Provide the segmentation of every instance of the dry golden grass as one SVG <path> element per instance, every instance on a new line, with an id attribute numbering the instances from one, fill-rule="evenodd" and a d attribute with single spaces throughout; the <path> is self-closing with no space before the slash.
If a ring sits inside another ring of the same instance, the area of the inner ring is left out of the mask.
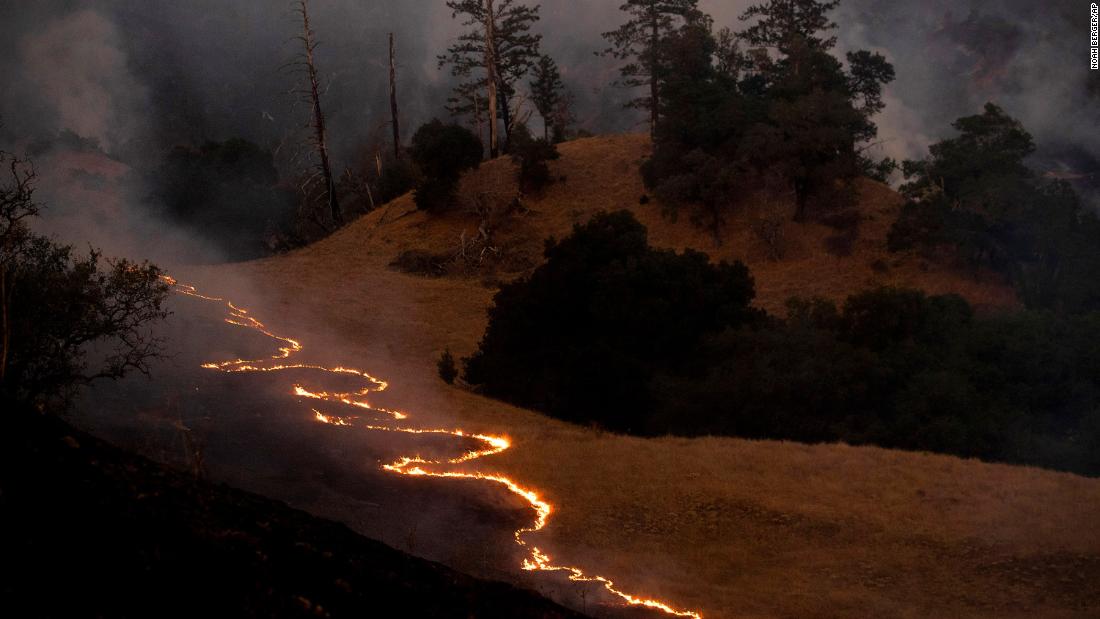
<path id="1" fill-rule="evenodd" d="M 557 508 L 547 529 L 535 541 L 555 558 L 616 579 L 626 590 L 641 591 L 714 617 L 1094 617 L 1100 615 L 1100 481 L 1040 470 L 872 448 L 749 441 L 727 438 L 641 440 L 569 425 L 440 383 L 433 362 L 445 347 L 462 356 L 476 348 L 493 291 L 474 278 L 430 279 L 393 272 L 386 265 L 402 250 L 456 247 L 461 230 L 474 231 L 478 220 L 460 214 L 434 219 L 414 211 L 407 196 L 358 221 L 321 243 L 285 256 L 192 273 L 198 281 L 243 277 L 264 291 L 266 300 L 254 310 L 278 331 L 303 334 L 308 347 L 338 342 L 347 360 L 393 381 L 385 402 L 413 412 L 415 422 L 444 424 L 512 436 L 515 448 L 477 466 L 503 472 L 542 491 Z M 737 227 L 730 241 L 719 248 L 686 221 L 672 225 L 661 218 L 658 205 L 639 206 L 638 164 L 647 142 L 633 135 L 577 141 L 563 146 L 555 171 L 568 177 L 540 199 L 526 201 L 532 212 L 501 230 L 497 237 L 517 250 L 550 234 L 560 236 L 599 209 L 631 208 L 650 229 L 653 243 L 669 247 L 697 247 L 723 258 L 744 257 L 756 275 L 760 306 L 776 310 L 791 294 L 841 297 L 876 282 L 915 285 L 937 292 L 956 291 L 978 304 L 996 307 L 1015 303 L 1008 289 L 933 268 L 922 270 L 914 258 L 903 258 L 884 275 L 869 265 L 885 255 L 877 246 L 899 201 L 886 187 L 866 183 L 862 211 L 872 216 L 853 257 L 824 256 L 819 242 L 827 232 L 816 225 L 792 227 L 790 259 L 771 264 Z M 478 175 L 507 174 L 506 162 L 485 165 Z"/>

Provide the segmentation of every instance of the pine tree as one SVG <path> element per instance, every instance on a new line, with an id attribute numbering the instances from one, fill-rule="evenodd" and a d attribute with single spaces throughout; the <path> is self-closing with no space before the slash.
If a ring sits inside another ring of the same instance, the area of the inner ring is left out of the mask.
<path id="1" fill-rule="evenodd" d="M 541 35 L 530 33 L 531 26 L 539 19 L 539 5 L 529 6 L 513 0 L 449 0 L 445 3 L 453 12 L 453 17 L 463 16 L 463 25 L 469 28 L 438 59 L 440 67 L 450 66 L 452 75 L 463 80 L 449 100 L 448 109 L 453 115 L 479 115 L 478 105 L 485 105 L 492 97 L 488 76 L 493 75 L 497 98 L 497 110 L 489 110 L 491 119 L 494 111 L 499 114 L 505 133 L 505 143 L 513 128 L 515 113 L 516 84 L 525 77 L 540 56 L 539 51 Z M 481 97 L 478 92 L 486 92 L 489 96 Z M 495 130 L 491 125 L 490 134 Z"/>
<path id="2" fill-rule="evenodd" d="M 759 168 L 767 167 L 785 177 L 794 191 L 796 200 L 796 219 L 803 219 L 812 198 L 836 207 L 851 199 L 850 182 L 859 175 L 868 173 L 875 165 L 862 155 L 861 146 L 878 134 L 872 117 L 883 109 L 882 86 L 895 78 L 893 68 L 881 54 L 860 51 L 847 54 L 848 70 L 831 52 L 838 38 L 830 33 L 838 27 L 827 15 L 839 5 L 839 0 L 770 0 L 747 9 L 740 20 L 753 23 L 737 36 L 758 53 L 751 54 L 751 71 L 766 84 L 768 120 L 755 126 L 749 137 Z"/>
<path id="3" fill-rule="evenodd" d="M 543 55 L 534 69 L 534 79 L 530 84 L 533 103 L 544 120 L 544 139 L 549 143 L 551 136 L 551 127 L 555 128 L 555 134 L 559 134 L 563 124 L 560 114 L 562 103 L 565 99 L 564 87 L 558 67 L 554 60 L 548 55 Z"/>
<path id="4" fill-rule="evenodd" d="M 661 104 L 660 96 L 661 88 L 658 66 L 660 59 L 659 47 L 662 39 L 675 30 L 684 22 L 698 15 L 697 0 L 628 0 L 619 9 L 629 15 L 629 19 L 617 29 L 603 34 L 604 38 L 612 45 L 602 53 L 627 62 L 620 70 L 620 79 L 615 83 L 621 87 L 634 88 L 648 87 L 648 95 L 631 101 L 627 107 L 649 110 L 651 135 L 655 135 L 660 114 Z"/>

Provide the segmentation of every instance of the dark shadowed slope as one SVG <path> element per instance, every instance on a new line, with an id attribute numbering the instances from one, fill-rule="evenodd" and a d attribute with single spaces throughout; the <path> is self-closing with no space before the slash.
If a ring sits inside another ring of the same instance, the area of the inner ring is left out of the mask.
<path id="1" fill-rule="evenodd" d="M 220 616 L 247 617 L 348 617 L 563 618 L 579 616 L 527 591 L 462 575 L 438 564 L 415 558 L 357 535 L 344 526 L 289 508 L 285 504 L 224 486 L 195 481 L 191 477 L 121 451 L 48 416 L 7 411 L 0 419 L 0 552 L 7 575 L 0 586 L 4 600 L 25 609 L 25 616 L 173 617 Z"/>

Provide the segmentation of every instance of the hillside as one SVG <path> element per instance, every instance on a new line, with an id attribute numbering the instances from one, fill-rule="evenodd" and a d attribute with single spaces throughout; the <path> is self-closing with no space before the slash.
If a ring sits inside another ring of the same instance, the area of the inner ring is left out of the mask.
<path id="1" fill-rule="evenodd" d="M 662 247 L 698 247 L 719 258 L 744 258 L 756 276 L 759 306 L 778 311 L 791 294 L 841 297 L 871 284 L 891 283 L 960 294 L 983 308 L 1014 306 L 1011 290 L 921 263 L 918 258 L 886 256 L 881 243 L 900 198 L 881 184 L 865 183 L 860 210 L 867 219 L 852 257 L 827 255 L 822 243 L 830 231 L 816 224 L 790 226 L 788 258 L 772 263 L 735 222 L 731 239 L 719 247 L 684 218 L 674 225 L 661 217 L 659 204 L 638 204 L 643 190 L 636 168 L 647 147 L 644 138 L 622 136 L 577 141 L 564 145 L 554 173 L 567 177 L 493 234 L 506 258 L 495 275 L 431 278 L 397 272 L 388 265 L 404 250 L 446 253 L 476 233 L 478 218 L 457 214 L 435 219 L 415 211 L 408 195 L 366 216 L 324 241 L 282 257 L 182 273 L 216 293 L 244 299 L 276 332 L 298 334 L 307 346 L 355 363 L 392 382 L 378 403 L 414 412 L 416 421 L 510 436 L 514 448 L 480 464 L 487 472 L 500 471 L 540 490 L 557 509 L 536 544 L 558 557 L 709 617 L 949 616 L 954 617 L 1092 617 L 1100 611 L 1100 532 L 1092 525 L 1100 505 L 1100 480 L 941 456 L 838 445 L 805 445 L 732 439 L 638 439 L 569 425 L 440 383 L 434 363 L 445 347 L 462 356 L 471 353 L 482 333 L 494 289 L 484 279 L 515 276 L 536 263 L 545 236 L 560 236 L 598 209 L 630 208 L 650 229 L 651 242 Z M 489 163 L 464 183 L 466 194 L 507 181 L 507 162 Z M 310 510 L 325 514 L 325 505 L 305 506 Z"/>
<path id="2" fill-rule="evenodd" d="M 520 273 L 540 261 L 544 238 L 566 236 L 575 223 L 584 223 L 595 211 L 628 209 L 648 228 L 653 246 L 682 250 L 689 247 L 709 254 L 714 260 L 745 261 L 756 279 L 759 306 L 780 313 L 791 296 L 822 296 L 839 302 L 852 293 L 881 284 L 921 288 L 932 294 L 959 293 L 978 308 L 1009 307 L 1016 303 L 1013 292 L 989 273 L 972 274 L 929 263 L 917 256 L 887 253 L 886 237 L 901 208 L 904 199 L 887 186 L 868 180 L 859 182 L 856 210 L 861 217 L 857 239 L 849 255 L 838 256 L 829 252 L 828 239 L 840 233 L 821 223 L 784 221 L 782 231 L 782 259 L 773 259 L 768 248 L 752 231 L 752 223 L 776 206 L 751 197 L 741 211 L 731 218 L 719 244 L 711 233 L 693 224 L 686 212 L 671 222 L 656 199 L 640 205 L 646 192 L 637 168 L 650 149 L 646 136 L 624 135 L 577 140 L 559 146 L 563 158 L 551 165 L 554 176 L 565 179 L 550 186 L 542 196 L 524 198 L 524 212 L 493 221 L 492 244 L 500 249 L 501 256 L 493 261 L 493 276 L 506 278 Z M 337 235 L 313 248 L 309 252 L 340 251 L 355 242 L 357 251 L 380 261 L 392 261 L 402 252 L 411 250 L 431 254 L 453 254 L 459 250 L 464 235 L 468 242 L 477 236 L 481 217 L 466 212 L 439 217 L 417 212 L 410 196 L 405 196 L 357 221 L 357 234 Z M 506 158 L 483 165 L 464 179 L 460 193 L 467 212 L 478 203 L 503 202 L 515 192 L 512 167 Z"/>
<path id="3" fill-rule="evenodd" d="M 567 618 L 579 616 L 531 593 L 499 583 L 480 581 L 359 536 L 337 523 L 321 520 L 273 500 L 202 481 L 115 448 L 46 415 L 6 409 L 0 435 L 0 549 L 11 572 L 0 587 L 5 600 L 22 608 L 23 617 L 188 617 L 203 616 L 268 617 L 353 617 L 386 616 Z"/>

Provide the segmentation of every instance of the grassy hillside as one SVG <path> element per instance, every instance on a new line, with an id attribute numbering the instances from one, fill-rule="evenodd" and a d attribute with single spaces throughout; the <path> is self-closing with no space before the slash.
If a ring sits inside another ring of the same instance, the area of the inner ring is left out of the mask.
<path id="1" fill-rule="evenodd" d="M 482 333 L 493 291 L 480 277 L 429 278 L 396 272 L 387 265 L 405 249 L 447 252 L 476 233 L 477 217 L 456 214 L 433 219 L 415 211 L 407 196 L 357 221 L 325 241 L 282 257 L 185 273 L 217 294 L 250 296 L 251 307 L 277 332 L 298 333 L 309 349 L 351 360 L 392 382 L 379 403 L 413 412 L 415 421 L 510 435 L 515 448 L 478 464 L 485 472 L 501 471 L 540 490 L 556 508 L 547 528 L 533 540 L 556 558 L 614 578 L 626 590 L 638 590 L 714 617 L 1094 617 L 1100 610 L 1100 531 L 1093 524 L 1100 507 L 1100 481 L 1040 470 L 872 448 L 748 441 L 728 438 L 639 439 L 573 426 L 442 384 L 435 374 L 435 360 L 445 347 L 460 355 L 471 353 Z M 695 246 L 717 257 L 744 257 L 756 275 L 759 306 L 777 311 L 791 294 L 841 297 L 876 282 L 918 286 L 933 292 L 958 292 L 980 307 L 1006 307 L 1015 303 L 1009 288 L 884 253 L 881 240 L 900 203 L 897 195 L 881 185 L 865 183 L 863 235 L 851 257 L 835 258 L 822 247 L 829 230 L 814 223 L 790 227 L 788 259 L 772 263 L 737 225 L 722 247 L 684 219 L 672 225 L 661 217 L 659 204 L 639 205 L 642 186 L 636 168 L 647 147 L 643 137 L 624 136 L 583 140 L 564 145 L 554 173 L 567 177 L 494 234 L 507 258 L 496 277 L 520 274 L 537 260 L 543 237 L 563 234 L 598 209 L 630 208 L 647 226 L 653 243 L 670 247 Z M 465 182 L 466 192 L 509 182 L 508 162 L 489 163 Z"/>
<path id="2" fill-rule="evenodd" d="M 6 600 L 17 602 L 27 617 L 184 617 L 207 616 L 266 617 L 355 617 L 386 616 L 567 618 L 579 616 L 533 594 L 504 584 L 481 581 L 358 536 L 340 524 L 319 519 L 267 498 L 201 481 L 114 448 L 49 416 L 7 410 L 0 421 L 0 548 L 10 572 L 0 587 Z"/>
<path id="3" fill-rule="evenodd" d="M 754 196 L 729 223 L 719 243 L 711 233 L 691 223 L 688 213 L 670 221 L 656 200 L 640 200 L 646 192 L 637 168 L 650 149 L 648 138 L 634 134 L 577 140 L 559 146 L 563 159 L 550 165 L 555 176 L 564 179 L 550 186 L 542 196 L 524 198 L 525 212 L 502 219 L 493 228 L 493 240 L 503 255 L 493 263 L 496 276 L 511 277 L 540 261 L 543 241 L 549 236 L 562 237 L 599 210 L 629 209 L 649 230 L 653 246 L 677 249 L 692 248 L 708 253 L 715 260 L 743 260 L 756 278 L 759 307 L 780 312 L 790 296 L 821 296 L 839 301 L 856 292 L 875 285 L 916 286 L 932 294 L 959 293 L 978 308 L 1004 307 L 1016 304 L 1013 292 L 994 275 L 961 272 L 927 262 L 914 255 L 889 254 L 886 250 L 886 237 L 901 208 L 903 199 L 887 186 L 868 180 L 859 183 L 859 235 L 849 256 L 831 254 L 829 239 L 839 233 L 823 223 L 785 221 L 781 230 L 783 257 L 775 260 L 768 246 L 753 233 L 752 223 L 778 207 Z M 378 258 L 391 260 L 404 251 L 415 250 L 436 254 L 457 252 L 462 240 L 476 238 L 481 217 L 460 212 L 440 217 L 417 212 L 408 195 L 358 221 L 356 234 L 338 235 L 323 244 L 338 250 L 347 241 L 363 242 L 356 250 Z M 513 166 L 506 158 L 488 163 L 464 179 L 461 192 L 463 206 L 503 200 L 514 193 Z M 794 205 L 778 204 L 780 210 Z"/>

